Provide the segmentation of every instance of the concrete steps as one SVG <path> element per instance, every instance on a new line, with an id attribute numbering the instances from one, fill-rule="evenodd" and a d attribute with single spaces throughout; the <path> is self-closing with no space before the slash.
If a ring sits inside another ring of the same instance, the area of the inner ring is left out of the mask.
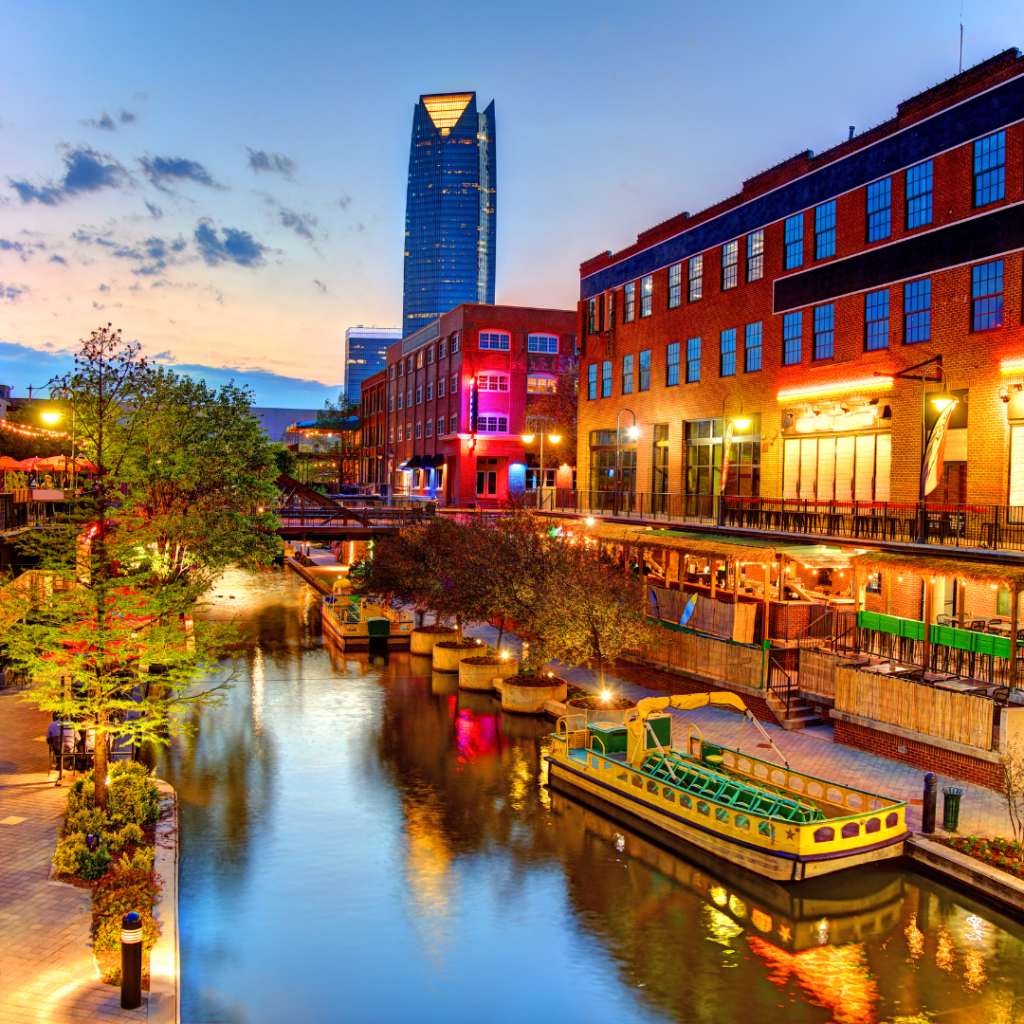
<path id="1" fill-rule="evenodd" d="M 787 710 L 785 702 L 777 698 L 769 692 L 765 698 L 767 704 L 779 723 L 788 732 L 822 724 L 822 720 L 801 697 L 793 697 Z"/>

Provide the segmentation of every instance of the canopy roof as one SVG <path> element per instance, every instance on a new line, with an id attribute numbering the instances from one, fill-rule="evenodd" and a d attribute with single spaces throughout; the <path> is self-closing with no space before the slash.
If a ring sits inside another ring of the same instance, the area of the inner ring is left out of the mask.
<path id="1" fill-rule="evenodd" d="M 978 562 L 949 557 L 939 557 L 892 552 L 870 551 L 851 558 L 852 566 L 870 571 L 901 570 L 921 577 L 948 576 L 971 582 L 1004 585 L 1024 591 L 1024 564 L 1018 566 L 995 563 Z"/>
<path id="2" fill-rule="evenodd" d="M 728 536 L 665 530 L 656 530 L 627 525 L 597 523 L 592 526 L 580 526 L 584 533 L 594 539 L 607 542 L 640 545 L 646 548 L 671 550 L 683 553 L 717 559 L 737 559 L 758 564 L 768 563 L 776 559 L 776 548 L 772 542 L 743 538 L 733 538 Z"/>

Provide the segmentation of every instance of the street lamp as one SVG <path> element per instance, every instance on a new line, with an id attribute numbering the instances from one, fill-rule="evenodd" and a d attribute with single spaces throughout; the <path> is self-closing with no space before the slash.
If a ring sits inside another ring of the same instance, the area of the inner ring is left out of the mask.
<path id="1" fill-rule="evenodd" d="M 630 441 L 636 441 L 641 435 L 641 431 L 636 421 L 635 413 L 630 409 L 625 408 L 619 410 L 616 420 L 616 447 L 615 470 L 614 513 L 618 515 L 618 507 L 620 487 L 621 461 L 621 432 L 620 419 L 623 412 L 628 412 L 632 418 L 633 424 L 625 430 Z"/>
<path id="2" fill-rule="evenodd" d="M 41 418 L 44 423 L 50 426 L 54 425 L 61 419 L 61 412 L 47 411 L 41 414 Z"/>
<path id="3" fill-rule="evenodd" d="M 539 455 L 540 463 L 540 478 L 538 486 L 538 509 L 543 508 L 544 482 L 544 446 L 545 436 L 544 429 L 539 429 L 540 449 Z M 540 425 L 554 422 L 551 417 L 537 416 L 527 416 L 527 430 L 529 430 L 532 423 L 534 430 Z M 558 444 L 562 439 L 562 435 L 553 432 L 546 435 L 551 444 Z M 531 444 L 535 439 L 538 433 L 525 433 L 521 435 L 525 444 Z"/>

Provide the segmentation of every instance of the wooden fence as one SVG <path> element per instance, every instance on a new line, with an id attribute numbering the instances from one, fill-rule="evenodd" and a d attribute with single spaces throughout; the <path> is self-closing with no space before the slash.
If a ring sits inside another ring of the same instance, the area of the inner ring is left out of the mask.
<path id="1" fill-rule="evenodd" d="M 928 687 L 912 681 L 883 677 L 849 668 L 838 668 L 836 672 L 835 709 L 863 718 L 891 724 L 907 730 L 985 750 L 991 749 L 994 705 L 990 699 Z"/>
<path id="2" fill-rule="evenodd" d="M 844 658 L 821 653 L 806 648 L 799 651 L 798 682 L 800 690 L 826 697 L 835 697 L 838 679 L 845 678 L 851 673 L 857 673 L 856 668 L 843 664 Z"/>
<path id="3" fill-rule="evenodd" d="M 627 652 L 635 657 L 674 668 L 683 673 L 757 689 L 763 686 L 763 652 L 760 648 L 662 627 L 662 643 Z"/>
<path id="4" fill-rule="evenodd" d="M 691 629 L 748 644 L 753 641 L 758 607 L 755 603 L 733 603 L 726 601 L 712 600 L 709 596 L 697 595 L 694 609 L 686 624 Z M 650 615 L 674 624 L 678 624 L 683 611 L 694 595 L 686 591 L 648 586 L 648 610 Z"/>

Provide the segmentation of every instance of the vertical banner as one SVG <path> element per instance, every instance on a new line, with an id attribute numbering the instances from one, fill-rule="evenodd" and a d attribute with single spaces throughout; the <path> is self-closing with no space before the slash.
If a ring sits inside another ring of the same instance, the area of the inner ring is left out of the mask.
<path id="1" fill-rule="evenodd" d="M 477 392 L 478 384 L 477 379 L 474 375 L 470 389 L 469 402 L 469 430 L 471 434 L 475 434 L 477 430 L 478 419 L 477 406 Z"/>
<path id="2" fill-rule="evenodd" d="M 731 419 L 726 422 L 724 434 L 720 478 L 720 494 L 725 496 L 728 479 L 728 475 L 730 463 L 730 454 L 733 437 L 735 430 L 735 424 Z"/>
<path id="3" fill-rule="evenodd" d="M 949 421 L 958 402 L 951 402 L 940 411 L 927 442 L 924 461 L 922 468 L 921 489 L 922 495 L 927 496 L 938 484 L 944 469 L 944 460 L 947 428 Z"/>

